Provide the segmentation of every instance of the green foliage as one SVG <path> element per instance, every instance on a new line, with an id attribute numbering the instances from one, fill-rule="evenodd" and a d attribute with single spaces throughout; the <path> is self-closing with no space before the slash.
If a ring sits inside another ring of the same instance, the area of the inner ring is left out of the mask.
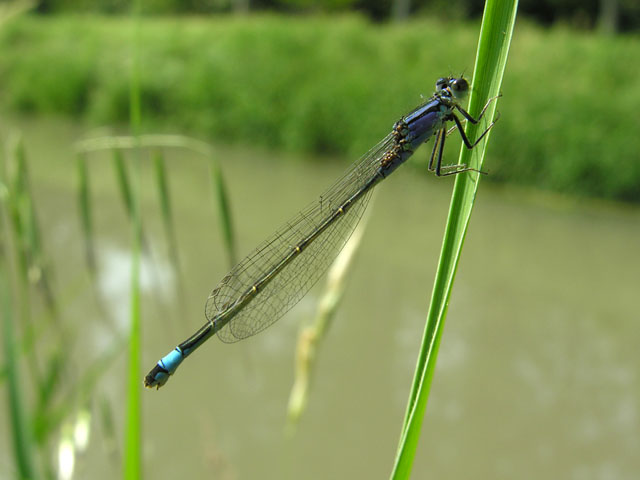
<path id="1" fill-rule="evenodd" d="M 175 127 L 227 143 L 248 143 L 278 149 L 346 155 L 351 162 L 387 133 L 394 120 L 420 102 L 420 94 L 431 95 L 434 79 L 472 66 L 471 44 L 478 26 L 424 19 L 400 25 L 374 25 L 356 17 L 296 18 L 261 16 L 244 18 L 143 19 L 139 27 L 139 78 L 144 130 Z M 551 189 L 635 201 L 640 200 L 640 165 L 637 161 L 640 100 L 640 39 L 632 36 L 601 37 L 560 28 L 543 31 L 521 23 L 515 35 L 510 69 L 504 81 L 500 120 L 491 145 L 488 179 L 536 185 Z M 129 114 L 130 31 L 126 19 L 93 17 L 64 17 L 60 18 L 24 18 L 6 28 L 0 40 L 1 105 L 18 111 L 70 114 L 97 124 L 128 122 Z"/>
<path id="2" fill-rule="evenodd" d="M 0 266 L 0 306 L 2 315 L 3 359 L 5 367 L 7 383 L 8 416 L 10 420 L 12 445 L 14 454 L 16 471 L 15 476 L 21 479 L 30 479 L 37 478 L 33 449 L 33 440 L 29 422 L 27 410 L 23 399 L 24 395 L 19 366 L 19 355 L 16 346 L 16 337 L 14 325 L 14 314 L 11 303 L 11 291 L 7 266 L 6 267 L 3 257 Z"/>
<path id="3" fill-rule="evenodd" d="M 142 479 L 142 424 L 140 387 L 142 327 L 141 292 L 140 276 L 143 241 L 140 192 L 142 183 L 141 164 L 141 153 L 139 136 L 141 132 L 141 121 L 140 42 L 140 7 L 142 2 L 138 0 L 132 4 L 134 26 L 131 42 L 132 54 L 130 75 L 124 76 L 128 79 L 129 105 L 129 128 L 133 133 L 135 146 L 132 167 L 132 181 L 128 191 L 122 190 L 125 200 L 130 206 L 131 230 L 131 258 L 132 264 L 130 280 L 130 302 L 128 363 L 127 372 L 127 391 L 125 432 L 123 478 L 129 480 Z M 121 154 L 115 158 L 121 161 L 122 172 L 126 172 Z M 127 182 L 121 182 L 121 187 L 126 188 Z"/>
<path id="4" fill-rule="evenodd" d="M 141 8 L 144 13 L 155 15 L 186 14 L 211 14 L 231 11 L 290 10 L 323 12 L 338 11 L 342 12 L 355 10 L 375 19 L 389 19 L 394 13 L 395 2 L 388 0 L 146 0 Z M 613 32 L 618 28 L 625 30 L 637 29 L 640 24 L 640 3 L 636 0 L 606 0 L 597 1 L 563 0 L 522 0 L 519 7 L 520 13 L 544 25 L 562 22 L 581 28 L 593 28 L 597 26 Z M 483 2 L 476 0 L 412 0 L 406 7 L 409 14 L 427 11 L 443 19 L 475 19 L 481 16 Z M 38 0 L 38 11 L 42 13 L 83 12 L 110 14 L 116 13 L 125 14 L 131 10 L 131 2 L 126 0 Z"/>
<path id="5" fill-rule="evenodd" d="M 287 6 L 299 9 L 315 11 L 325 11 L 344 10 L 353 7 L 356 0 L 280 0 L 276 3 L 282 6 Z"/>
<path id="6" fill-rule="evenodd" d="M 46 238 L 42 234 L 37 220 L 35 196 L 31 188 L 27 156 L 21 138 L 16 138 L 6 150 L 7 155 L 0 155 L 0 243 L 3 253 L 0 257 L 0 307 L 4 353 L 0 367 L 0 384 L 6 385 L 11 430 L 10 434 L 14 449 L 15 477 L 24 479 L 53 478 L 55 469 L 51 449 L 65 427 L 77 413 L 79 405 L 86 405 L 100 380 L 124 345 L 115 340 L 109 348 L 96 359 L 84 359 L 82 365 L 76 365 L 71 356 L 77 336 L 64 326 L 64 320 L 70 316 L 69 302 L 60 301 L 62 297 L 55 285 L 45 253 Z M 90 316 L 85 313 L 83 320 Z"/>
<path id="7" fill-rule="evenodd" d="M 78 177 L 78 205 L 80 216 L 80 222 L 82 233 L 84 238 L 85 254 L 89 271 L 93 274 L 96 270 L 95 250 L 93 239 L 93 223 L 90 192 L 90 183 L 86 156 L 84 152 L 79 152 L 76 157 L 76 162 Z"/>
<path id="8" fill-rule="evenodd" d="M 218 161 L 211 157 L 209 166 L 213 196 L 213 207 L 218 212 L 221 235 L 229 260 L 229 265 L 231 269 L 237 262 L 237 257 L 235 245 L 236 244 L 231 211 L 231 207 L 222 169 Z"/>

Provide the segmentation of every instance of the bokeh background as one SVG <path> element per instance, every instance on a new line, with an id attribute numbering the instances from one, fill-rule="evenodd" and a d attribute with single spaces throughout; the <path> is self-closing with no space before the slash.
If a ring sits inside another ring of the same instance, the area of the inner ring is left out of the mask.
<path id="1" fill-rule="evenodd" d="M 345 277 L 342 300 L 308 370 L 300 362 L 300 329 L 312 323 L 326 288 L 324 279 L 289 314 L 263 334 L 230 346 L 212 338 L 161 390 L 133 393 L 127 381 L 132 367 L 140 379 L 156 360 L 204 323 L 203 306 L 210 291 L 234 263 L 315 198 L 385 134 L 399 117 L 430 96 L 437 77 L 472 73 L 483 2 L 471 0 L 294 0 L 110 1 L 62 0 L 0 3 L 1 278 L 3 338 L 0 377 L 0 478 L 111 478 L 125 474 L 131 452 L 138 449 L 143 475 L 149 478 L 387 478 L 391 470 L 428 306 L 453 180 L 432 178 L 425 169 L 431 146 L 425 147 L 377 190 L 360 244 Z M 639 351 L 640 233 L 640 5 L 632 0 L 521 2 L 498 108 L 501 116 L 490 137 L 482 181 L 455 284 L 412 478 L 524 478 L 635 479 L 640 471 L 640 355 Z M 287 412 L 290 392 L 301 371 L 310 376 L 304 411 L 294 423 Z M 139 401 L 141 430 L 132 437 L 126 404 Z M 454 133 L 447 142 L 445 164 L 456 162 L 459 141 Z M 137 252 L 133 225 L 141 225 L 141 251 Z M 131 339 L 131 322 L 140 322 L 141 338 Z M 141 368 L 129 355 L 139 340 Z M 136 257 L 140 260 L 139 283 L 131 280 Z M 137 299 L 138 284 L 141 317 L 133 317 Z"/>

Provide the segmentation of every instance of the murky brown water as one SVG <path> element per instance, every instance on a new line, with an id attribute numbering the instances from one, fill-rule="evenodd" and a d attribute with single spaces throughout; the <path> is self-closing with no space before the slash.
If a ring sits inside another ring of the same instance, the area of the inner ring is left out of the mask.
<path id="1" fill-rule="evenodd" d="M 412 478 L 508 478 L 633 479 L 640 470 L 640 328 L 640 209 L 493 187 L 486 183 L 481 186 L 456 281 Z M 292 440 L 283 436 L 298 328 L 312 316 L 320 289 L 316 288 L 293 311 L 263 334 L 230 346 L 213 339 L 189 359 L 162 390 L 144 392 L 144 463 L 147 478 L 211 478 L 268 479 L 387 478 L 392 465 L 435 272 L 452 181 L 426 178 L 407 166 L 379 187 L 373 213 L 350 277 L 344 303 L 321 350 L 309 406 Z M 175 154 L 170 157 L 170 178 L 186 295 L 184 308 L 176 302 L 176 276 L 168 264 L 157 199 L 145 172 L 144 215 L 152 256 L 145 261 L 144 371 L 202 324 L 205 297 L 227 271 L 205 165 L 195 156 Z M 69 147 L 82 130 L 59 122 L 22 123 L 48 252 L 55 266 L 66 321 L 75 328 L 74 358 L 79 367 L 113 340 L 113 332 L 102 324 L 84 268 L 76 209 L 75 172 Z M 220 150 L 236 221 L 240 255 L 246 253 L 341 174 L 343 167 L 333 164 L 301 164 L 256 152 Z M 128 225 L 107 158 L 97 159 L 91 170 L 101 268 L 97 286 L 119 331 L 126 332 L 128 305 Z M 94 417 L 90 449 L 78 462 L 78 478 L 114 478 L 120 467 L 106 455 L 99 420 Z M 122 438 L 126 388 L 125 360 L 123 355 L 101 380 L 95 401 L 104 396 L 114 405 L 118 434 Z M 11 471 L 10 449 L 3 434 L 0 469 Z"/>

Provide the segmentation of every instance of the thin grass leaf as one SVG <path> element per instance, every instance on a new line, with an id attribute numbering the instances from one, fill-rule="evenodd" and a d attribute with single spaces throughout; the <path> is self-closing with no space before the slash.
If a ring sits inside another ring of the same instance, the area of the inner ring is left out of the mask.
<path id="1" fill-rule="evenodd" d="M 141 216 L 136 220 L 134 217 L 139 214 L 135 210 L 140 207 L 134 203 L 139 200 L 134 197 L 133 185 L 127 167 L 127 163 L 121 149 L 116 147 L 112 149 L 114 167 L 116 171 L 117 181 L 126 211 L 133 224 L 140 223 L 140 234 L 142 249 L 151 256 L 151 249 L 142 229 Z M 133 163 L 136 169 L 140 169 L 141 159 L 141 150 L 134 148 L 134 159 Z M 134 141 L 137 137 L 133 137 Z"/>
<path id="2" fill-rule="evenodd" d="M 138 480 L 142 478 L 142 453 L 140 380 L 141 376 L 141 313 L 140 268 L 143 238 L 142 230 L 139 193 L 141 184 L 141 150 L 138 142 L 134 166 L 135 184 L 136 188 L 131 197 L 132 215 L 132 250 L 131 293 L 127 399 L 125 441 L 125 452 L 123 478 L 130 480 Z M 138 53 L 139 49 L 139 33 L 141 4 L 140 0 L 134 0 L 132 10 L 132 22 L 133 34 L 132 46 L 133 54 L 130 87 L 130 124 L 134 138 L 138 139 L 141 127 L 141 109 L 139 63 Z"/>
<path id="3" fill-rule="evenodd" d="M 152 159 L 154 167 L 156 181 L 156 185 L 158 189 L 162 215 L 165 227 L 172 227 L 173 220 L 172 215 L 169 190 L 166 173 L 166 169 L 163 152 L 159 150 L 155 150 L 152 155 Z"/>
<path id="4" fill-rule="evenodd" d="M 127 212 L 130 218 L 133 216 L 133 201 L 129 176 L 123 154 L 120 149 L 114 148 L 112 152 L 113 165 L 115 169 L 117 182 L 119 187 L 121 196 Z"/>
<path id="5" fill-rule="evenodd" d="M 114 329 L 114 324 L 110 316 L 109 310 L 106 305 L 105 300 L 98 286 L 97 275 L 97 262 L 94 229 L 93 210 L 91 198 L 91 184 L 89 172 L 89 162 L 87 150 L 76 148 L 76 170 L 78 177 L 78 196 L 77 196 L 80 227 L 82 234 L 85 251 L 85 260 L 87 264 L 89 274 L 92 278 L 93 294 L 100 313 L 99 317 L 109 328 Z"/>
<path id="6" fill-rule="evenodd" d="M 13 315 L 9 293 L 10 289 L 6 270 L 4 264 L 0 268 L 0 300 L 2 311 L 3 324 L 4 356 L 7 377 L 8 415 L 11 426 L 11 436 L 16 466 L 20 479 L 32 479 L 37 478 L 35 474 L 36 470 L 32 448 L 33 442 L 31 438 L 28 417 L 24 408 L 23 393 L 20 387 L 21 383 L 18 365 L 17 341 L 13 329 Z"/>
<path id="7" fill-rule="evenodd" d="M 16 142 L 13 156 L 16 167 L 16 176 L 14 184 L 14 188 L 17 196 L 20 199 L 19 204 L 21 220 L 21 228 L 24 233 L 23 242 L 29 261 L 29 266 L 31 270 L 38 268 L 38 261 L 41 257 L 41 250 L 40 233 L 36 217 L 33 198 L 30 183 L 29 172 L 24 144 L 21 135 Z M 34 278 L 36 274 L 31 273 L 31 277 Z"/>
<path id="8" fill-rule="evenodd" d="M 419 437 L 443 328 L 454 279 L 478 185 L 479 175 L 475 173 L 457 174 L 444 238 L 425 329 L 394 467 L 391 479 L 405 479 L 409 477 Z M 516 17 L 517 0 L 488 0 L 485 6 L 474 72 L 473 88 L 469 108 L 470 114 L 476 117 L 488 99 L 499 94 Z M 470 151 L 462 147 L 459 162 L 480 169 L 489 135 L 478 147 Z M 478 130 L 484 126 L 468 124 L 465 130 L 469 139 L 477 138 Z M 495 101 L 486 112 L 487 118 L 494 118 Z"/>
<path id="9" fill-rule="evenodd" d="M 45 370 L 43 374 L 42 379 L 38 386 L 38 400 L 33 421 L 33 426 L 35 441 L 40 445 L 44 444 L 48 433 L 45 428 L 49 421 L 50 411 L 55 394 L 58 392 L 65 369 L 68 359 L 68 355 L 65 349 L 51 355 L 45 363 Z"/>
<path id="10" fill-rule="evenodd" d="M 140 279 L 141 245 L 141 231 L 140 218 L 137 204 L 139 200 L 136 198 L 132 225 L 133 235 L 130 293 L 131 304 L 130 309 L 129 348 L 128 356 L 127 407 L 126 422 L 125 455 L 124 478 L 133 480 L 142 478 L 141 473 L 141 402 L 140 393 L 141 363 L 140 359 L 141 351 L 141 302 Z"/>
<path id="11" fill-rule="evenodd" d="M 8 189 L 4 188 L 1 192 L 0 211 L 0 221 L 2 236 L 2 242 L 6 255 L 0 256 L 0 310 L 2 318 L 4 361 L 7 384 L 6 389 L 7 394 L 8 416 L 10 420 L 11 438 L 18 478 L 25 479 L 34 479 L 38 478 L 32 447 L 31 431 L 21 388 L 24 383 L 20 378 L 18 343 L 14 329 L 14 315 L 12 303 L 12 294 L 10 268 L 6 259 L 16 258 L 8 252 L 13 251 L 13 242 L 8 233 L 10 228 L 7 216 L 7 202 L 9 194 Z M 2 184 L 6 186 L 4 179 L 4 167 L 0 172 L 2 179 Z"/>
<path id="12" fill-rule="evenodd" d="M 22 142 L 20 136 L 12 139 L 8 148 L 7 169 L 7 179 L 6 184 L 8 189 L 6 198 L 8 214 L 11 223 L 14 240 L 15 252 L 18 262 L 18 266 L 17 270 L 22 284 L 24 293 L 28 295 L 29 277 L 29 266 L 30 262 L 27 247 L 28 243 L 25 231 L 26 229 L 23 212 L 25 211 L 24 205 L 26 201 L 26 186 L 24 169 L 20 160 L 23 156 Z"/>
<path id="13" fill-rule="evenodd" d="M 170 249 L 170 257 L 175 260 L 177 265 L 177 243 L 175 239 L 175 235 L 169 190 L 166 172 L 166 168 L 163 153 L 159 150 L 155 150 L 152 155 L 157 188 L 160 202 L 163 223 L 168 242 Z"/>
<path id="14" fill-rule="evenodd" d="M 15 184 L 19 202 L 18 210 L 20 217 L 21 230 L 23 234 L 22 240 L 28 271 L 29 283 L 36 285 L 41 293 L 53 320 L 58 320 L 58 306 L 51 287 L 52 270 L 45 260 L 41 231 L 35 206 L 34 194 L 32 190 L 26 153 L 22 137 L 19 137 L 15 146 L 16 178 Z"/>
<path id="15" fill-rule="evenodd" d="M 24 206 L 29 200 L 24 163 L 19 160 L 23 158 L 20 136 L 13 138 L 9 145 L 6 169 L 2 173 L 7 190 L 3 205 L 6 205 L 7 227 L 5 229 L 10 255 L 15 258 L 16 264 L 12 270 L 17 277 L 12 296 L 17 299 L 18 308 L 23 330 L 22 335 L 24 343 L 28 350 L 32 350 L 37 334 L 43 329 L 37 328 L 31 318 L 30 283 L 29 276 L 30 264 L 29 243 L 26 238 L 26 224 L 24 212 L 28 211 Z M 25 355 L 30 375 L 30 379 L 37 388 L 40 380 L 39 366 L 35 355 Z"/>
<path id="16" fill-rule="evenodd" d="M 219 163 L 212 157 L 210 159 L 210 168 L 212 185 L 212 189 L 214 193 L 214 206 L 218 211 L 220 222 L 221 230 L 223 237 L 223 243 L 227 252 L 230 266 L 233 267 L 236 263 L 236 255 L 235 238 L 232 221 L 232 216 L 224 179 Z"/>
<path id="17" fill-rule="evenodd" d="M 180 264 L 178 250 L 176 233 L 173 220 L 173 216 L 171 206 L 171 199 L 169 189 L 164 156 L 161 150 L 154 149 L 152 156 L 156 181 L 156 185 L 159 195 L 163 224 L 168 246 L 170 260 L 177 277 L 178 295 L 181 306 L 186 308 L 186 297 L 180 272 Z"/>
<path id="18" fill-rule="evenodd" d="M 9 210 L 13 225 L 13 231 L 16 237 L 15 241 L 18 247 L 17 253 L 20 267 L 19 272 L 22 283 L 24 295 L 28 297 L 30 293 L 29 286 L 35 285 L 43 297 L 52 319 L 58 320 L 58 309 L 56 300 L 50 285 L 52 275 L 51 268 L 46 264 L 41 232 L 37 218 L 34 196 L 31 187 L 28 164 L 24 144 L 21 135 L 16 135 L 12 142 L 9 154 L 9 164 L 13 173 L 13 178 L 8 184 L 10 188 L 8 199 Z M 25 308 L 28 312 L 30 305 L 27 297 Z M 30 318 L 27 314 L 24 318 Z"/>
<path id="19" fill-rule="evenodd" d="M 155 150 L 152 156 L 156 181 L 160 202 L 163 224 L 169 248 L 169 256 L 176 272 L 179 272 L 179 258 L 177 246 L 176 234 L 174 226 L 170 195 L 166 171 L 166 167 L 163 154 L 160 150 Z"/>
<path id="20" fill-rule="evenodd" d="M 90 183 L 87 165 L 86 152 L 78 152 L 76 155 L 76 164 L 79 184 L 78 185 L 79 190 L 78 201 L 80 217 L 80 222 L 83 235 L 87 265 L 93 276 L 96 272 L 95 248 L 93 240 L 93 223 L 90 192 Z"/>

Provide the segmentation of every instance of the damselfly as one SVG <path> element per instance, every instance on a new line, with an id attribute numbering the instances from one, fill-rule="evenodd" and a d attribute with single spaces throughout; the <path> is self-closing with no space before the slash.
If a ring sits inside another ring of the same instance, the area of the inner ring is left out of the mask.
<path id="1" fill-rule="evenodd" d="M 391 132 L 356 163 L 316 201 L 300 212 L 230 271 L 208 297 L 205 308 L 207 323 L 158 362 L 144 379 L 144 385 L 150 388 L 164 385 L 183 360 L 215 333 L 223 342 L 234 342 L 251 336 L 265 329 L 281 317 L 302 298 L 324 273 L 353 232 L 367 204 L 373 188 L 409 158 L 419 146 L 436 136 L 428 167 L 438 176 L 451 175 L 469 171 L 480 172 L 463 164 L 442 166 L 442 154 L 447 133 L 447 122 L 453 121 L 467 148 L 473 149 L 494 125 L 495 119 L 472 144 L 467 137 L 456 111 L 474 125 L 479 122 L 493 98 L 487 102 L 476 120 L 459 105 L 468 96 L 469 84 L 464 78 L 447 77 L 437 80 L 434 96 L 395 123 Z"/>

